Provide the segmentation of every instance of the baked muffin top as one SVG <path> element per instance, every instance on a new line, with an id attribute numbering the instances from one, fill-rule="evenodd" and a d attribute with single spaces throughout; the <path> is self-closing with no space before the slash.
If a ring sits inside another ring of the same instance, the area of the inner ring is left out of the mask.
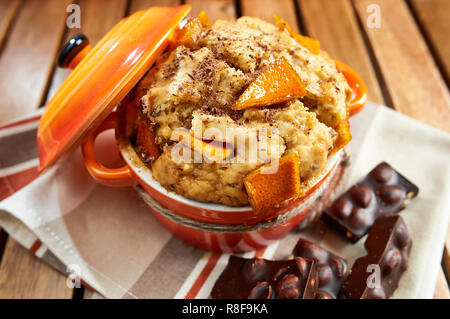
<path id="1" fill-rule="evenodd" d="M 247 205 L 249 201 L 244 185 L 244 177 L 264 164 L 292 153 L 299 157 L 301 192 L 305 193 L 326 168 L 328 156 L 347 142 L 349 134 L 347 104 L 351 92 L 343 75 L 337 71 L 334 63 L 324 51 L 313 53 L 299 43 L 285 30 L 257 18 L 243 17 L 235 21 L 218 20 L 210 27 L 202 27 L 195 40 L 187 45 L 180 45 L 162 55 L 154 66 L 140 83 L 137 92 L 140 97 L 141 114 L 161 151 L 160 157 L 152 159 L 152 176 L 165 188 L 191 199 L 214 202 L 234 206 Z M 258 76 L 276 62 L 283 58 L 293 67 L 308 92 L 304 97 L 260 108 L 237 110 L 232 108 L 239 97 Z M 194 161 L 195 151 L 188 155 L 189 161 L 182 161 L 174 157 L 174 149 L 181 144 L 173 139 L 173 132 L 181 128 L 207 139 L 235 145 L 236 139 L 241 138 L 243 151 L 234 150 L 233 156 L 223 161 Z M 138 149 L 144 158 L 148 156 L 145 147 L 138 145 Z"/>

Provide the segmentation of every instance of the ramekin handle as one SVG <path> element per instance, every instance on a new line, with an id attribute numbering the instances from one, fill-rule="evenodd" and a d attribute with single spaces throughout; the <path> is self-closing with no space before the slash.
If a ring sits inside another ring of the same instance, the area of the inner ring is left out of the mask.
<path id="1" fill-rule="evenodd" d="M 112 169 L 104 167 L 103 165 L 99 163 L 95 155 L 94 146 L 96 138 L 103 131 L 116 127 L 117 123 L 117 116 L 115 112 L 112 112 L 109 116 L 89 137 L 82 145 L 82 151 L 86 167 L 93 178 L 102 185 L 118 187 L 131 186 L 136 184 L 132 174 L 131 169 L 127 166 Z"/>

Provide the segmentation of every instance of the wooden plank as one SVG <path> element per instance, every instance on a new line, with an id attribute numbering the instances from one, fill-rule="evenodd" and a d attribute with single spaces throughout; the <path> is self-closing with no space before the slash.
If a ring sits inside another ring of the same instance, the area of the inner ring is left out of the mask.
<path id="1" fill-rule="evenodd" d="M 0 262 L 1 262 L 5 246 L 6 246 L 7 239 L 8 235 L 7 234 L 4 230 L 0 228 Z"/>
<path id="2" fill-rule="evenodd" d="M 181 4 L 181 0 L 130 0 L 129 7 L 129 14 L 135 13 L 137 11 L 147 9 L 154 6 L 175 6 Z"/>
<path id="3" fill-rule="evenodd" d="M 443 69 L 447 83 L 448 86 L 450 82 L 450 43 L 449 39 L 450 29 L 450 1 L 446 0 L 412 0 L 411 3 L 415 13 L 419 20 L 422 27 L 434 50 Z"/>
<path id="4" fill-rule="evenodd" d="M 367 86 L 370 100 L 381 104 L 385 104 L 377 78 L 368 53 L 365 46 L 352 5 L 350 0 L 297 0 L 300 9 L 302 20 L 308 35 L 321 41 L 321 47 L 334 59 L 340 60 L 352 66 L 361 76 L 364 80 Z"/>
<path id="5" fill-rule="evenodd" d="M 277 14 L 289 23 L 295 30 L 299 31 L 296 12 L 294 2 L 291 0 L 279 0 L 275 1 L 269 0 L 241 0 L 241 6 L 242 14 L 249 16 L 258 17 L 266 21 L 274 23 L 275 21 L 272 14 Z"/>
<path id="6" fill-rule="evenodd" d="M 435 299 L 450 299 L 450 292 L 448 284 L 443 271 L 441 267 L 438 276 L 437 283 L 434 296 Z"/>
<path id="7" fill-rule="evenodd" d="M 449 227 L 446 239 L 445 248 L 444 246 L 443 263 L 442 261 L 443 266 L 447 279 L 448 283 L 450 283 L 450 227 Z"/>
<path id="8" fill-rule="evenodd" d="M 68 288 L 66 284 L 66 277 L 51 268 L 33 255 L 10 237 L 7 242 L 4 255 L 2 259 L 0 275 L 0 298 L 71 298 L 73 290 Z"/>
<path id="9" fill-rule="evenodd" d="M 450 94 L 418 28 L 406 4 L 399 0 L 384 1 L 378 0 L 359 0 L 353 2 L 372 47 L 394 107 L 398 111 L 438 128 L 450 132 Z M 380 10 L 381 28 L 370 28 L 366 22 L 369 15 L 374 13 L 366 11 L 369 5 L 378 5 Z"/>
<path id="10" fill-rule="evenodd" d="M 28 0 L 23 4 L 5 44 L 0 59 L 0 96 L 1 102 L 4 107 L 0 108 L 0 122 L 6 121 L 36 109 L 41 103 L 45 95 L 54 60 L 57 53 L 64 30 L 66 15 L 66 8 L 70 1 L 52 0 L 43 1 L 35 0 Z"/>
<path id="11" fill-rule="evenodd" d="M 2 0 L 0 3 L 0 51 L 2 47 L 7 34 L 17 13 L 19 9 L 21 4 L 21 0 Z"/>
<path id="12" fill-rule="evenodd" d="M 84 33 L 89 39 L 90 43 L 95 45 L 107 32 L 123 18 L 125 17 L 127 6 L 127 0 L 108 0 L 107 2 L 99 0 L 79 0 L 78 3 L 80 6 L 82 14 L 82 20 L 81 29 L 69 29 L 68 38 L 80 33 Z"/>
<path id="13" fill-rule="evenodd" d="M 86 35 L 93 46 L 118 22 L 125 16 L 127 5 L 127 0 L 111 0 L 106 2 L 99 0 L 81 0 L 78 2 L 81 12 L 81 28 L 77 28 L 69 29 L 62 44 L 63 45 L 71 38 L 76 35 L 82 33 Z M 47 101 L 51 98 L 71 71 L 57 67 L 54 71 L 50 87 L 47 96 Z"/>
<path id="14" fill-rule="evenodd" d="M 4 0 L 0 2 L 0 53 L 8 33 L 16 15 L 21 5 L 21 0 Z M 0 228 L 0 262 L 2 254 L 3 256 L 3 251 L 6 243 L 7 237 L 6 233 Z"/>
<path id="15" fill-rule="evenodd" d="M 236 16 L 235 0 L 211 0 L 207 1 L 201 0 L 186 0 L 185 3 L 192 5 L 192 9 L 189 15 L 192 16 L 196 16 L 200 11 L 205 10 L 212 20 L 221 19 L 234 19 Z M 146 9 L 153 6 L 173 6 L 181 4 L 182 1 L 178 0 L 130 0 L 129 10 L 129 14 L 136 12 L 136 11 Z"/>
<path id="16" fill-rule="evenodd" d="M 197 16 L 203 9 L 208 15 L 213 22 L 218 19 L 231 20 L 236 19 L 236 9 L 234 0 L 211 0 L 207 1 L 201 0 L 187 0 L 186 3 L 192 5 L 192 9 L 189 16 Z"/>
<path id="17" fill-rule="evenodd" d="M 44 2 L 36 0 L 28 0 L 21 5 L 2 50 L 0 60 L 0 101 L 3 106 L 0 110 L 0 122 L 10 119 L 36 109 L 41 102 L 43 95 L 46 90 L 55 57 L 64 31 L 66 12 L 66 8 L 70 1 L 50 0 Z M 70 298 L 73 292 L 65 285 L 65 277 L 58 273 L 36 258 L 11 238 L 8 238 L 0 269 L 0 298 L 38 297 L 47 298 Z M 10 12 L 6 15 L 11 19 L 14 14 Z M 18 6 L 17 2 L 12 4 Z M 18 9 L 13 7 L 13 11 Z"/>
<path id="18" fill-rule="evenodd" d="M 380 88 L 373 69 L 356 21 L 350 1 L 308 0 L 306 1 L 299 1 L 300 10 L 305 28 L 311 36 L 317 38 L 321 41 L 323 48 L 329 52 L 332 57 L 343 61 L 351 65 L 363 77 L 367 84 L 371 100 L 378 103 L 384 103 Z M 269 21 L 273 21 L 272 14 L 276 13 L 284 18 L 293 26 L 298 27 L 294 4 L 290 1 L 281 3 L 270 1 L 265 1 L 268 3 L 261 3 L 257 0 L 242 0 L 242 11 L 244 15 L 256 16 Z M 347 35 L 344 37 L 335 37 L 340 31 Z"/>

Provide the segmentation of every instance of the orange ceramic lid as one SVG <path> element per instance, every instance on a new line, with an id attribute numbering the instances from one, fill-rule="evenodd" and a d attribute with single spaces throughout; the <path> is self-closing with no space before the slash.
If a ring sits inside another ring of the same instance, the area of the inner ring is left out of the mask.
<path id="1" fill-rule="evenodd" d="M 192 8 L 188 5 L 173 7 L 154 7 L 150 9 L 138 12 L 120 22 L 104 36 L 102 40 L 96 45 L 76 67 L 61 86 L 47 105 L 39 126 L 37 139 L 39 156 L 39 167 L 41 171 L 52 165 L 64 154 L 68 154 L 83 142 L 84 138 L 93 132 L 106 118 L 114 108 L 125 96 L 141 78 L 167 46 L 169 38 L 173 31 Z"/>

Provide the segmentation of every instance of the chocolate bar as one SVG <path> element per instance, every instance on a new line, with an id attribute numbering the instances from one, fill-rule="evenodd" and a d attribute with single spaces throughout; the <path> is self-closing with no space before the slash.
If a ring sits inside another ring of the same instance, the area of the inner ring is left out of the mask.
<path id="1" fill-rule="evenodd" d="M 318 275 L 318 290 L 316 294 L 316 299 L 336 299 L 342 283 L 347 271 L 347 264 L 346 260 L 330 252 L 316 244 L 308 241 L 301 238 L 297 243 L 293 251 L 293 256 L 306 258 L 314 260 Z"/>
<path id="2" fill-rule="evenodd" d="M 414 197 L 418 194 L 418 188 L 403 176 L 392 168 L 389 164 L 383 162 L 377 166 L 362 180 L 334 201 L 324 212 L 323 217 L 324 221 L 334 227 L 339 231 L 343 232 L 350 241 L 355 242 L 365 235 L 378 217 L 399 212 L 405 207 L 406 201 Z"/>
<path id="3" fill-rule="evenodd" d="M 400 215 L 392 215 L 378 218 L 370 231 L 365 244 L 368 254 L 356 260 L 348 276 L 342 286 L 341 293 L 344 298 L 357 299 L 383 299 L 391 297 L 398 285 L 401 277 L 408 265 L 409 258 L 412 242 L 405 223 Z"/>
<path id="4" fill-rule="evenodd" d="M 272 261 L 259 258 L 248 259 L 231 256 L 227 266 L 219 277 L 214 286 L 211 293 L 211 298 L 216 299 L 314 299 L 317 291 L 317 272 L 313 260 L 298 257 L 287 260 L 278 260 Z"/>

